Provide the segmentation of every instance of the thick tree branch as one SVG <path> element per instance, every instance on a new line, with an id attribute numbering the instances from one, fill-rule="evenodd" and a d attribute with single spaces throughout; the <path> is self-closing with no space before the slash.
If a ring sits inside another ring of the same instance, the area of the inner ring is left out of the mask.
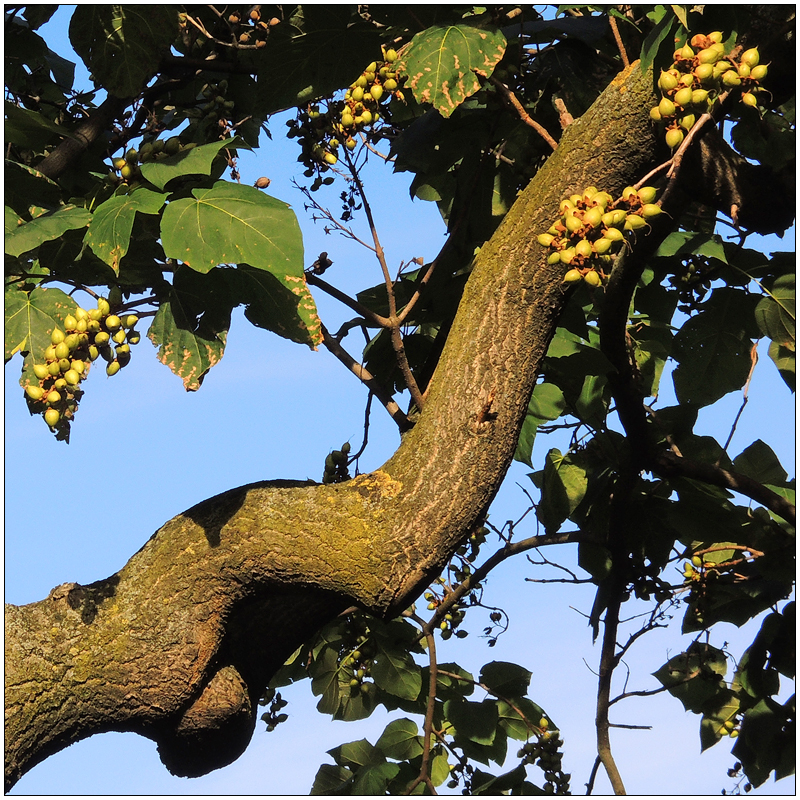
<path id="1" fill-rule="evenodd" d="M 213 497 L 167 523 L 113 577 L 89 586 L 63 585 L 41 602 L 6 609 L 6 779 L 9 786 L 32 765 L 74 741 L 104 730 L 134 731 L 156 739 L 165 762 L 177 774 L 198 775 L 236 759 L 252 733 L 258 696 L 273 673 L 308 635 L 353 603 L 380 615 L 393 616 L 405 609 L 437 574 L 488 508 L 512 459 L 536 377 L 565 302 L 562 267 L 549 265 L 535 234 L 547 229 L 561 198 L 592 183 L 617 193 L 651 167 L 655 144 L 648 114 L 652 101 L 652 79 L 633 67 L 614 81 L 591 110 L 569 127 L 556 151 L 516 201 L 492 239 L 480 250 L 417 424 L 405 434 L 397 453 L 380 469 L 341 484 L 260 483 Z"/>

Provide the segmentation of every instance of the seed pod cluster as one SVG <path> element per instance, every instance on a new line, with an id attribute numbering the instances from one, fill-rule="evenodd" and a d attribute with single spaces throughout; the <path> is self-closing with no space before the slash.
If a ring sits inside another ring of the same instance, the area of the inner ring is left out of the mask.
<path id="1" fill-rule="evenodd" d="M 334 450 L 325 458 L 325 466 L 322 481 L 323 484 L 329 484 L 343 482 L 351 478 L 348 469 L 349 455 L 351 447 L 349 442 L 345 442 L 340 450 Z"/>
<path id="2" fill-rule="evenodd" d="M 677 148 L 702 114 L 712 111 L 717 103 L 720 94 L 734 88 L 742 88 L 741 100 L 747 106 L 757 106 L 759 93 L 765 91 L 759 84 L 767 75 L 767 65 L 759 65 L 759 54 L 756 48 L 748 49 L 735 57 L 726 53 L 722 32 L 716 31 L 707 35 L 699 33 L 674 53 L 674 61 L 670 69 L 661 72 L 658 84 L 662 96 L 659 104 L 651 109 L 650 115 L 653 121 L 664 125 L 666 142 L 671 149 Z"/>
<path id="3" fill-rule="evenodd" d="M 351 696 L 368 693 L 372 685 L 371 676 L 371 670 L 375 663 L 377 652 L 368 623 L 362 616 L 350 615 L 339 648 L 339 665 L 341 669 L 342 678 L 349 686 Z"/>
<path id="4" fill-rule="evenodd" d="M 130 361 L 130 345 L 138 343 L 140 335 L 134 328 L 139 318 L 132 314 L 121 316 L 112 313 L 108 300 L 100 297 L 96 308 L 88 310 L 79 307 L 64 319 L 64 330 L 56 326 L 51 333 L 51 344 L 46 348 L 40 361 L 35 361 L 26 375 L 28 382 L 24 389 L 31 414 L 42 414 L 47 425 L 64 439 L 67 435 L 69 423 L 83 394 L 80 385 L 88 374 L 92 362 L 101 356 L 107 363 L 106 373 L 111 377 Z"/>
<path id="5" fill-rule="evenodd" d="M 240 10 L 234 10 L 228 14 L 226 20 L 229 27 L 228 35 L 230 36 L 232 45 L 239 48 L 260 49 L 266 46 L 267 41 L 270 31 L 282 21 L 276 17 L 266 19 L 263 14 L 264 7 L 260 5 L 251 6 L 249 11 L 243 14 Z"/>
<path id="6" fill-rule="evenodd" d="M 339 161 L 339 148 L 343 146 L 352 151 L 357 145 L 355 137 L 359 132 L 371 129 L 384 118 L 386 106 L 391 98 L 404 99 L 400 86 L 403 80 L 392 67 L 397 58 L 395 50 L 384 48 L 384 61 L 372 62 L 353 84 L 346 90 L 343 100 L 329 100 L 324 111 L 318 104 L 310 104 L 304 109 L 300 109 L 296 120 L 287 121 L 289 138 L 297 138 L 303 150 L 297 160 L 306 166 L 304 174 L 307 178 L 318 175 L 311 188 L 314 192 L 321 186 L 333 183 L 333 177 L 321 177 Z"/>
<path id="7" fill-rule="evenodd" d="M 265 722 L 267 732 L 272 732 L 280 724 L 284 722 L 288 719 L 288 714 L 280 712 L 289 703 L 281 697 L 281 693 L 277 691 L 273 688 L 269 686 L 258 702 L 261 706 L 269 705 L 268 711 L 261 715 L 261 720 Z"/>
<path id="8" fill-rule="evenodd" d="M 657 191 L 654 187 L 627 187 L 616 202 L 609 193 L 600 191 L 595 187 L 589 187 L 580 195 L 576 194 L 560 202 L 561 217 L 546 232 L 537 237 L 539 244 L 550 249 L 548 264 L 560 263 L 569 268 L 563 280 L 569 284 L 582 280 L 594 287 L 600 286 L 624 242 L 626 232 L 639 230 L 645 227 L 649 220 L 661 213 L 661 207 L 654 203 Z"/>
<path id="9" fill-rule="evenodd" d="M 532 764 L 538 766 L 544 773 L 546 784 L 542 787 L 544 794 L 569 794 L 571 775 L 562 772 L 562 754 L 559 749 L 563 743 L 557 730 L 549 730 L 549 721 L 543 716 L 539 723 L 541 731 L 538 741 L 528 742 L 518 751 L 517 755 L 523 765 Z"/>

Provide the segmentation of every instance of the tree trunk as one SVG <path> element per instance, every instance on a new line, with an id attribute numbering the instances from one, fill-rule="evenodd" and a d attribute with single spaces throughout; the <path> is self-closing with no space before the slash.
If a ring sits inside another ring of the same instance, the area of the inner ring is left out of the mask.
<path id="1" fill-rule="evenodd" d="M 105 731 L 133 731 L 157 740 L 162 761 L 176 774 L 196 776 L 234 761 L 248 745 L 255 723 L 257 701 L 271 675 L 307 637 L 353 602 L 378 615 L 394 616 L 412 603 L 485 514 L 509 466 L 536 377 L 566 299 L 562 265 L 550 266 L 535 237 L 555 220 L 560 199 L 593 184 L 614 194 L 643 175 L 652 164 L 657 143 L 647 114 L 653 101 L 652 75 L 642 76 L 637 63 L 614 81 L 585 116 L 568 128 L 560 145 L 513 206 L 499 229 L 479 253 L 420 418 L 382 469 L 338 485 L 265 482 L 235 489 L 205 501 L 167 523 L 112 577 L 87 586 L 64 583 L 43 600 L 23 607 L 6 606 L 6 787 L 34 765 L 74 741 Z"/>

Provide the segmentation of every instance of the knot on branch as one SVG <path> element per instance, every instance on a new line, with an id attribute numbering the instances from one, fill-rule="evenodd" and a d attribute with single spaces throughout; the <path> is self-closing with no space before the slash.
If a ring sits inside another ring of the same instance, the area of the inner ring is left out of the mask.
<path id="1" fill-rule="evenodd" d="M 213 675 L 200 696 L 184 713 L 175 727 L 158 737 L 158 751 L 162 762 L 172 774 L 182 777 L 198 777 L 234 762 L 244 751 L 251 740 L 255 725 L 255 713 L 247 685 L 237 670 L 229 665 L 223 667 Z"/>

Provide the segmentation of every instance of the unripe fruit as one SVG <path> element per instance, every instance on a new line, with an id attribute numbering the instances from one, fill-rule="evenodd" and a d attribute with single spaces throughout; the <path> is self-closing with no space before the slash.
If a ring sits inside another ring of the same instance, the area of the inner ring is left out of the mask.
<path id="1" fill-rule="evenodd" d="M 690 113 L 682 116 L 677 120 L 681 128 L 687 132 L 691 130 L 694 126 L 696 122 L 696 118 L 695 114 Z"/>
<path id="2" fill-rule="evenodd" d="M 649 219 L 663 213 L 661 207 L 656 204 L 650 203 L 643 205 L 642 210 L 642 215 L 645 219 Z"/>
<path id="3" fill-rule="evenodd" d="M 69 358 L 65 357 L 66 358 L 61 358 L 58 362 L 59 370 L 62 374 L 71 368 L 71 363 Z"/>
<path id="4" fill-rule="evenodd" d="M 751 48 L 741 54 L 740 61 L 743 63 L 752 68 L 759 64 L 759 54 L 757 48 Z"/>
<path id="5" fill-rule="evenodd" d="M 121 367 L 120 363 L 117 361 L 111 361 L 107 366 L 106 371 L 108 376 L 112 376 L 118 373 Z"/>
<path id="6" fill-rule="evenodd" d="M 644 186 L 646 187 L 641 187 L 638 191 L 639 199 L 643 204 L 647 204 L 652 203 L 657 195 L 658 190 L 654 187 Z"/>
<path id="7" fill-rule="evenodd" d="M 375 85 L 371 87 L 370 92 L 371 95 L 374 100 L 379 101 L 383 95 L 383 87 L 379 85 Z"/>
<path id="8" fill-rule="evenodd" d="M 766 77 L 768 69 L 767 65 L 759 65 L 751 69 L 750 76 L 751 79 L 759 81 Z"/>
<path id="9" fill-rule="evenodd" d="M 692 559 L 692 564 L 696 567 L 701 567 L 703 563 L 703 561 L 701 557 L 697 555 L 695 555 Z"/>
<path id="10" fill-rule="evenodd" d="M 35 375 L 40 381 L 49 376 L 49 372 L 46 364 L 34 364 L 32 368 Z"/>
<path id="11" fill-rule="evenodd" d="M 599 227 L 602 221 L 603 211 L 601 207 L 597 206 L 591 208 L 585 212 L 583 219 L 584 224 L 589 225 L 593 228 Z"/>
<path id="12" fill-rule="evenodd" d="M 702 64 L 714 65 L 719 59 L 721 54 L 719 52 L 717 48 L 713 47 L 708 48 L 700 51 L 697 56 L 698 62 Z"/>
<path id="13" fill-rule="evenodd" d="M 57 345 L 64 341 L 65 337 L 65 333 L 58 328 L 55 328 L 51 334 L 51 342 L 53 345 Z"/>
<path id="14" fill-rule="evenodd" d="M 337 156 L 332 153 L 328 152 L 324 154 L 324 161 L 329 164 L 332 165 L 336 164 L 338 160 Z"/>
<path id="15" fill-rule="evenodd" d="M 125 167 L 127 166 L 127 161 L 123 158 L 119 158 L 121 159 L 118 159 L 113 162 L 116 169 L 121 170 Z"/>
<path id="16" fill-rule="evenodd" d="M 100 347 L 109 343 L 110 338 L 110 334 L 101 331 L 95 335 L 95 344 Z"/>
<path id="17" fill-rule="evenodd" d="M 569 232 L 574 232 L 583 227 L 583 222 L 576 214 L 572 214 L 568 213 L 565 220 L 565 226 Z"/>
<path id="18" fill-rule="evenodd" d="M 712 42 L 717 43 L 721 43 L 723 39 L 723 35 L 721 31 L 715 31 L 708 34 L 707 36 Z"/>
<path id="19" fill-rule="evenodd" d="M 45 422 L 52 428 L 59 422 L 60 418 L 60 412 L 55 409 L 51 408 L 45 411 L 44 418 Z"/>
<path id="20" fill-rule="evenodd" d="M 590 258 L 594 251 L 591 243 L 585 239 L 583 239 L 576 244 L 575 249 L 576 255 L 581 256 L 584 258 Z"/>
<path id="21" fill-rule="evenodd" d="M 120 329 L 113 334 L 112 339 L 115 343 L 120 344 L 124 342 L 126 338 L 126 334 L 124 330 Z"/>
<path id="22" fill-rule="evenodd" d="M 563 250 L 558 253 L 559 259 L 562 263 L 566 265 L 570 264 L 575 256 L 575 248 L 571 247 Z"/>
<path id="23" fill-rule="evenodd" d="M 700 82 L 703 83 L 707 82 L 713 79 L 714 68 L 712 64 L 700 64 L 695 68 L 694 73 L 695 78 Z"/>
<path id="24" fill-rule="evenodd" d="M 116 331 L 122 325 L 120 318 L 117 316 L 112 314 L 107 316 L 105 320 L 105 326 L 108 331 Z"/>
<path id="25" fill-rule="evenodd" d="M 98 347 L 93 344 L 89 346 L 88 351 L 88 355 L 91 362 L 97 359 L 99 355 Z"/>
<path id="26" fill-rule="evenodd" d="M 30 385 L 25 388 L 26 395 L 32 400 L 36 401 L 40 400 L 44 394 L 44 390 L 40 386 L 34 385 Z"/>
<path id="27" fill-rule="evenodd" d="M 74 369 L 70 369 L 65 372 L 64 377 L 66 383 L 73 386 L 77 385 L 80 381 L 80 376 L 78 372 Z"/>
<path id="28" fill-rule="evenodd" d="M 692 104 L 697 106 L 701 106 L 707 103 L 709 92 L 704 89 L 696 89 L 692 91 Z"/>
<path id="29" fill-rule="evenodd" d="M 61 401 L 61 396 L 59 392 L 52 389 L 45 397 L 46 402 L 51 405 L 55 405 Z"/>
<path id="30" fill-rule="evenodd" d="M 55 377 L 59 375 L 61 371 L 58 361 L 53 361 L 48 364 L 48 372 L 51 377 Z"/>
<path id="31" fill-rule="evenodd" d="M 650 117 L 653 122 L 660 122 L 662 118 L 660 111 L 658 106 L 653 106 L 650 111 Z"/>
<path id="32" fill-rule="evenodd" d="M 138 344 L 141 339 L 140 334 L 136 331 L 131 331 L 128 335 L 128 342 L 133 345 Z"/>
<path id="33" fill-rule="evenodd" d="M 134 175 L 134 170 L 131 166 L 127 164 L 121 168 L 120 173 L 123 179 L 128 180 Z"/>
<path id="34" fill-rule="evenodd" d="M 740 78 L 748 78 L 751 72 L 750 67 L 746 64 L 742 63 L 737 67 L 737 72 Z"/>
<path id="35" fill-rule="evenodd" d="M 591 286 L 598 287 L 602 284 L 602 280 L 598 273 L 593 270 L 589 270 L 584 277 L 584 281 Z"/>
<path id="36" fill-rule="evenodd" d="M 603 237 L 594 242 L 593 248 L 596 253 L 601 255 L 606 253 L 610 250 L 614 243 L 611 239 Z"/>
<path id="37" fill-rule="evenodd" d="M 104 298 L 100 297 L 97 301 L 97 309 L 100 313 L 100 316 L 104 316 L 110 313 L 110 306 L 108 301 Z M 89 312 L 91 317 L 91 310 L 90 312 Z"/>
<path id="38" fill-rule="evenodd" d="M 744 104 L 752 107 L 756 107 L 758 102 L 755 95 L 749 92 L 743 94 L 741 99 Z"/>
<path id="39" fill-rule="evenodd" d="M 67 358 L 70 353 L 70 347 L 63 341 L 56 345 L 55 350 L 55 354 L 56 358 L 60 359 Z"/>
<path id="40" fill-rule="evenodd" d="M 71 368 L 80 374 L 83 374 L 86 366 L 84 361 L 79 359 L 71 361 Z"/>
<path id="41" fill-rule="evenodd" d="M 645 227 L 646 223 L 643 217 L 633 214 L 626 217 L 625 227 L 624 225 L 625 230 L 638 230 Z"/>
<path id="42" fill-rule="evenodd" d="M 53 388 L 59 391 L 63 389 L 67 386 L 67 381 L 63 378 L 57 378 L 53 384 Z"/>
<path id="43" fill-rule="evenodd" d="M 684 107 L 690 105 L 692 101 L 692 90 L 688 87 L 684 87 L 676 92 L 674 96 L 674 101 L 676 104 Z"/>
<path id="44" fill-rule="evenodd" d="M 626 215 L 622 209 L 616 209 L 603 215 L 602 221 L 605 226 L 611 228 L 616 228 L 624 223 Z"/>
<path id="45" fill-rule="evenodd" d="M 541 234 L 536 238 L 539 244 L 545 247 L 549 247 L 554 240 L 555 237 L 549 234 L 545 233 L 546 234 Z"/>
<path id="46" fill-rule="evenodd" d="M 390 49 L 385 52 L 385 60 L 390 63 L 393 63 L 397 58 L 397 54 L 394 49 Z"/>
<path id="47" fill-rule="evenodd" d="M 581 280 L 582 276 L 581 272 L 577 269 L 570 269 L 565 275 L 563 280 L 567 283 L 573 283 Z"/>
<path id="48" fill-rule="evenodd" d="M 611 240 L 612 242 L 617 241 L 621 241 L 624 239 L 624 235 L 620 229 L 616 227 L 610 227 L 604 234 L 604 238 Z M 624 212 L 620 211 L 623 218 L 621 224 L 625 224 L 624 223 L 626 216 Z M 616 211 L 611 213 L 617 213 Z"/>
<path id="49" fill-rule="evenodd" d="M 659 88 L 664 92 L 668 92 L 676 88 L 678 84 L 678 78 L 674 73 L 670 72 L 662 71 L 658 83 Z"/>
<path id="50" fill-rule="evenodd" d="M 384 83 L 384 89 L 389 92 L 393 92 L 397 89 L 398 85 L 397 81 L 392 78 L 387 78 Z"/>
<path id="51" fill-rule="evenodd" d="M 561 262 L 560 252 L 551 252 L 547 259 L 547 263 L 551 265 Z"/>
<path id="52" fill-rule="evenodd" d="M 66 345 L 70 352 L 74 351 L 78 347 L 80 343 L 80 335 L 76 333 L 72 333 L 67 335 L 63 343 Z M 55 349 L 58 350 L 58 345 Z"/>
<path id="53" fill-rule="evenodd" d="M 667 131 L 665 136 L 666 144 L 672 149 L 677 148 L 682 142 L 684 138 L 684 132 L 679 128 L 674 128 Z"/>
<path id="54" fill-rule="evenodd" d="M 713 76 L 715 80 L 720 78 L 723 74 L 732 69 L 732 65 L 729 61 L 725 60 L 721 60 L 714 65 Z"/>
<path id="55" fill-rule="evenodd" d="M 741 83 L 741 79 L 737 72 L 733 70 L 727 70 L 722 77 L 722 81 L 726 87 L 733 88 L 739 86 Z"/>

